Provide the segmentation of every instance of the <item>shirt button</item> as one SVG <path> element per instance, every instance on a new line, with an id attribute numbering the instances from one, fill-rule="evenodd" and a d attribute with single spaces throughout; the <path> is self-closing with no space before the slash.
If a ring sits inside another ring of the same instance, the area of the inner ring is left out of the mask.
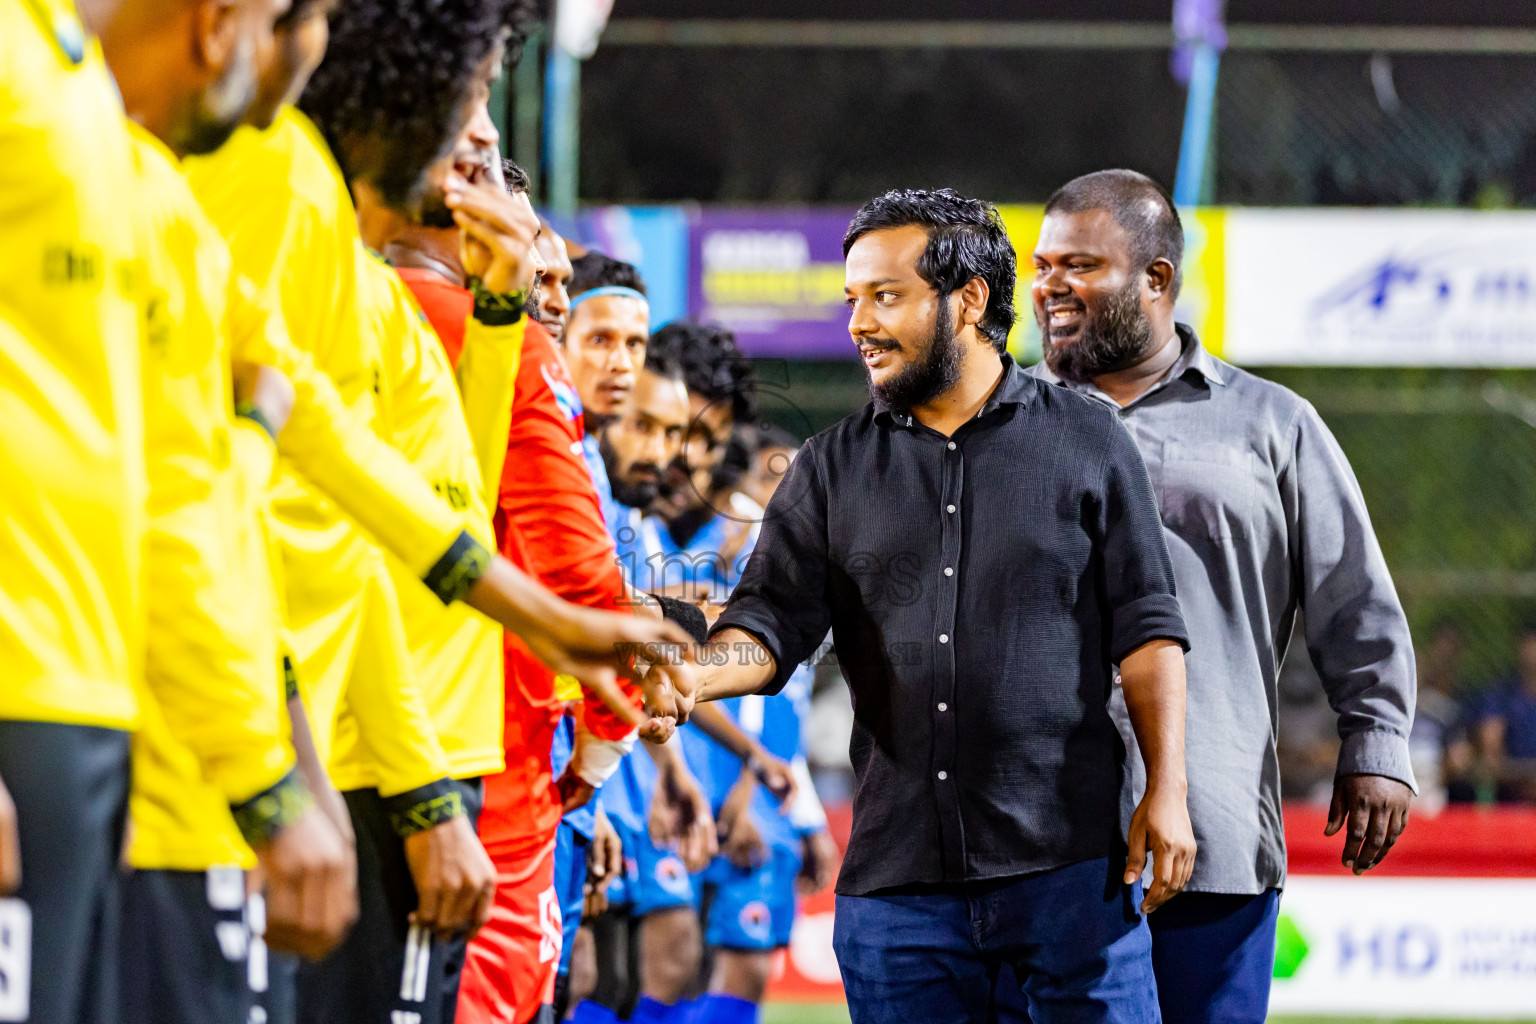
<path id="1" fill-rule="evenodd" d="M 956 510 L 956 506 L 950 503 L 947 507 L 947 513 L 953 514 Z"/>
<path id="2" fill-rule="evenodd" d="M 941 701 L 937 706 L 938 710 L 941 712 L 947 711 L 947 703 Z"/>
<path id="3" fill-rule="evenodd" d="M 956 442 L 950 441 L 947 446 L 949 450 L 956 450 Z"/>
<path id="4" fill-rule="evenodd" d="M 937 775 L 938 779 L 942 781 L 947 779 L 947 771 L 939 771 Z"/>
<path id="5" fill-rule="evenodd" d="M 950 567 L 945 567 L 943 571 L 945 576 L 953 576 L 953 569 Z"/>
<path id="6" fill-rule="evenodd" d="M 941 634 L 938 641 L 942 644 L 947 644 L 949 638 L 947 634 Z"/>

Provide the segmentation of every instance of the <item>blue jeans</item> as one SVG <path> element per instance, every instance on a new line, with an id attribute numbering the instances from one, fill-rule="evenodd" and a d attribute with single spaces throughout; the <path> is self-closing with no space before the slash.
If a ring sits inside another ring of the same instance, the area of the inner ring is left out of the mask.
<path id="1" fill-rule="evenodd" d="M 1263 1024 L 1267 1017 L 1274 961 L 1280 892 L 1272 889 L 1257 896 L 1198 893 L 1182 893 L 1148 918 L 1153 938 L 1153 960 L 1164 1018 L 1167 1024 Z"/>
<path id="2" fill-rule="evenodd" d="M 1124 886 L 1118 878 L 1120 862 L 1102 858 L 1019 878 L 837 898 L 834 943 L 854 1024 L 910 1024 L 915 1021 L 988 1022 L 995 1019 L 995 986 L 1005 966 L 1022 980 L 1022 991 L 1034 1024 L 1160 1024 L 1147 924 L 1139 912 L 1141 885 Z"/>
<path id="3" fill-rule="evenodd" d="M 1267 1019 L 1279 906 L 1279 890 L 1271 890 L 1259 895 L 1183 893 L 1147 918 L 1152 936 L 1152 960 L 1157 982 L 1160 1007 L 1165 1024 L 1262 1024 Z M 1030 1024 L 1031 1017 L 1006 968 L 998 984 L 999 1021 L 1009 1024 Z"/>

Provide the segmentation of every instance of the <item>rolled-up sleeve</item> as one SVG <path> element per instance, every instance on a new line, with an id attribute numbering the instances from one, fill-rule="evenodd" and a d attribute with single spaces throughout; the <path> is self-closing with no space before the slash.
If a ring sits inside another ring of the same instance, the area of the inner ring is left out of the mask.
<path id="1" fill-rule="evenodd" d="M 1116 663 L 1149 641 L 1160 639 L 1174 640 L 1187 652 L 1191 644 L 1176 594 L 1174 575 L 1154 494 L 1142 457 L 1129 433 L 1117 422 L 1109 422 L 1101 500 L 1100 536 L 1111 659 Z"/>
<path id="2" fill-rule="evenodd" d="M 1282 474 L 1281 496 L 1291 523 L 1292 563 L 1297 573 L 1308 649 L 1338 721 L 1341 744 L 1337 774 L 1374 774 L 1394 778 L 1417 790 L 1410 762 L 1408 740 L 1416 697 L 1415 661 L 1407 621 L 1369 517 L 1361 491 L 1342 449 L 1309 403 L 1298 414 L 1291 463 Z"/>
<path id="3" fill-rule="evenodd" d="M 776 667 L 774 679 L 760 692 L 778 694 L 798 664 L 810 656 L 825 638 L 831 621 L 826 592 L 828 547 L 826 493 L 812 438 L 802 448 L 766 509 L 758 541 L 740 580 L 711 632 L 713 636 L 726 629 L 738 629 L 755 637 L 773 657 Z"/>

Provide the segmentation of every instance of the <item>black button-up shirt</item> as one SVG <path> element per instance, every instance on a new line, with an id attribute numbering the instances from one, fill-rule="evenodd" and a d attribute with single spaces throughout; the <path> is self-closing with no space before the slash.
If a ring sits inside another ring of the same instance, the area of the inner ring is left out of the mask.
<path id="1" fill-rule="evenodd" d="M 855 721 L 850 751 L 856 777 L 852 834 L 837 891 L 852 896 L 903 885 L 1005 878 L 1113 854 L 1122 845 L 1117 811 L 1126 753 L 1107 710 L 1114 662 L 1152 639 L 1167 638 L 1188 646 L 1153 490 L 1136 446 L 1111 409 L 1031 377 L 1004 356 L 1004 376 L 979 415 L 947 438 L 904 412 L 872 404 L 807 441 L 768 508 L 755 551 L 715 630 L 738 628 L 756 637 L 776 659 L 773 693 L 832 630 L 837 655 L 854 697 Z"/>

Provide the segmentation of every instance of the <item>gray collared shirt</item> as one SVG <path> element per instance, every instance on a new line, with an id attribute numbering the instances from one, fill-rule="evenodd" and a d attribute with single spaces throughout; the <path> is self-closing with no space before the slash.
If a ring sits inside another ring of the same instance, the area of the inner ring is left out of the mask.
<path id="1" fill-rule="evenodd" d="M 1298 608 L 1304 611 L 1305 641 L 1337 718 L 1342 744 L 1336 772 L 1380 774 L 1416 787 L 1407 747 L 1416 694 L 1414 658 L 1408 626 L 1355 478 L 1342 450 L 1312 406 L 1290 390 L 1224 363 L 1206 352 L 1188 327 L 1177 325 L 1184 351 L 1164 378 L 1124 409 L 1093 385 L 1066 384 L 1039 363 L 1030 372 L 1115 407 L 1143 455 L 1157 497 L 1191 645 L 1188 655 L 1187 765 L 1191 819 L 1199 848 L 1190 890 L 1252 895 L 1284 884 L 1286 863 L 1277 750 L 1277 678 Z M 1132 800 L 1138 798 L 1144 781 L 1139 756 L 1133 758 Z"/>

